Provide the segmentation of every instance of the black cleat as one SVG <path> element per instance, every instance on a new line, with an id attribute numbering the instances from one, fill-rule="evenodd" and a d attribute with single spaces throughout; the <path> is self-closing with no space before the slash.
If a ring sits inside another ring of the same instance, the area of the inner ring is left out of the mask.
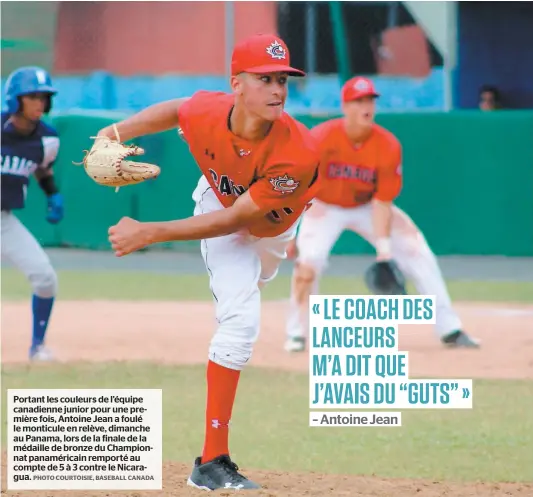
<path id="1" fill-rule="evenodd" d="M 292 337 L 287 339 L 285 343 L 284 347 L 287 352 L 301 352 L 305 351 L 306 347 L 306 338 L 304 337 Z"/>
<path id="2" fill-rule="evenodd" d="M 441 340 L 443 344 L 452 347 L 480 348 L 480 342 L 472 338 L 461 330 L 456 330 L 443 337 L 442 336 Z"/>
<path id="3" fill-rule="evenodd" d="M 222 455 L 204 464 L 201 463 L 201 457 L 196 458 L 193 470 L 186 484 L 199 489 L 210 491 L 221 489 L 233 489 L 237 490 L 260 489 L 261 487 L 236 471 L 240 468 L 234 463 L 233 463 L 228 455 Z"/>

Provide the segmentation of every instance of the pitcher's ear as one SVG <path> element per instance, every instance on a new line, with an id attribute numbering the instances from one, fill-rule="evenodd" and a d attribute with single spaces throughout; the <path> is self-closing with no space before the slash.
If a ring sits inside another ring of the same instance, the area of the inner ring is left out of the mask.
<path id="1" fill-rule="evenodd" d="M 242 95 L 244 91 L 244 84 L 246 76 L 245 74 L 238 74 L 240 75 L 232 76 L 230 82 L 230 83 L 233 93 L 237 94 L 238 95 Z"/>

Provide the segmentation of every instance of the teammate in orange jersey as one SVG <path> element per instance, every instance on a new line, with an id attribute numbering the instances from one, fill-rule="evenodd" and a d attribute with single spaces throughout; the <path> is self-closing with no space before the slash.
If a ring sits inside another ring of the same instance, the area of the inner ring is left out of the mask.
<path id="1" fill-rule="evenodd" d="M 318 143 L 321 155 L 320 171 L 321 185 L 312 206 L 303 217 L 296 240 L 289 248 L 290 257 L 297 256 L 293 274 L 289 313 L 286 330 L 287 338 L 285 350 L 296 352 L 305 350 L 308 327 L 308 295 L 317 294 L 319 278 L 326 266 L 332 248 L 344 230 L 352 230 L 376 247 L 377 261 L 394 261 L 406 276 L 412 280 L 418 292 L 436 296 L 436 332 L 444 344 L 477 348 L 478 342 L 463 332 L 461 320 L 454 310 L 437 261 L 423 235 L 406 213 L 393 204 L 402 187 L 402 146 L 393 133 L 374 123 L 375 99 L 379 96 L 370 80 L 355 76 L 342 87 L 343 118 L 331 119 L 315 127 L 312 132 Z"/>
<path id="2" fill-rule="evenodd" d="M 298 219 L 314 195 L 317 183 L 319 154 L 309 130 L 284 112 L 288 76 L 305 76 L 303 72 L 291 67 L 288 46 L 277 36 L 257 35 L 235 46 L 232 60 L 231 93 L 199 91 L 191 97 L 156 104 L 117 124 L 120 140 L 127 141 L 138 136 L 179 128 L 203 174 L 193 194 L 195 205 L 194 215 L 186 219 L 166 222 L 138 222 L 126 216 L 109 229 L 109 239 L 117 256 L 123 256 L 151 244 L 168 241 L 201 240 L 201 251 L 209 277 L 216 308 L 217 328 L 210 345 L 207 370 L 207 402 L 204 446 L 202 455 L 196 459 L 188 484 L 195 487 L 213 490 L 221 488 L 260 488 L 238 472 L 229 455 L 228 429 L 241 370 L 250 359 L 260 328 L 260 288 L 276 276 L 280 262 L 286 258 L 286 246 L 294 238 Z M 109 126 L 98 133 L 115 139 L 114 129 Z"/>

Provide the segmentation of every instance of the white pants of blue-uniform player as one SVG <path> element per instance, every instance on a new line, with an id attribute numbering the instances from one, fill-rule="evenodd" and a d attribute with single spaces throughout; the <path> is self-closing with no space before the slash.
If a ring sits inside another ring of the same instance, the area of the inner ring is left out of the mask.
<path id="1" fill-rule="evenodd" d="M 57 276 L 48 256 L 35 238 L 12 212 L 1 211 L 1 253 L 2 259 L 7 261 L 24 274 L 31 286 L 34 297 L 32 302 L 34 314 L 34 334 L 30 353 L 37 359 L 51 359 L 50 353 L 44 348 L 44 338 L 48 324 L 48 320 L 35 320 L 42 312 L 37 311 L 36 306 L 47 306 L 51 309 L 57 290 Z"/>

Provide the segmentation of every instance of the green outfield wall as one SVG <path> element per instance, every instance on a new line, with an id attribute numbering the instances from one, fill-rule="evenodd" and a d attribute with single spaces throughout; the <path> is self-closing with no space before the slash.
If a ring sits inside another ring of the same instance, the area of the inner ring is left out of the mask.
<path id="1" fill-rule="evenodd" d="M 386 114 L 378 116 L 378 122 L 396 134 L 404 146 L 404 187 L 397 204 L 409 214 L 422 230 L 436 254 L 533 256 L 533 112 L 523 111 L 484 113 L 473 111 L 460 111 L 449 113 Z M 89 149 L 93 143 L 91 139 L 101 127 L 120 119 L 120 115 L 56 115 L 51 119 L 61 135 L 62 147 L 55 168 L 58 182 L 65 197 L 65 220 L 58 226 L 48 225 L 45 220 L 45 199 L 34 180 L 28 190 L 28 208 L 18 215 L 45 246 L 67 246 L 108 250 L 107 229 L 122 216 L 127 215 L 143 221 L 167 220 L 191 216 L 193 208 L 191 195 L 199 176 L 199 171 L 184 142 L 172 131 L 141 138 L 136 143 L 147 150 L 143 160 L 159 164 L 163 171 L 157 180 L 123 188 L 118 191 L 95 184 L 80 166 L 73 166 L 72 161 L 82 161 L 84 149 Z M 372 253 L 371 247 L 352 233 L 344 233 L 334 248 L 335 254 L 353 254 Z M 308 116 L 295 116 L 310 127 L 322 122 L 325 118 Z M 197 248 L 197 242 L 169 244 L 170 249 L 183 250 Z"/>

